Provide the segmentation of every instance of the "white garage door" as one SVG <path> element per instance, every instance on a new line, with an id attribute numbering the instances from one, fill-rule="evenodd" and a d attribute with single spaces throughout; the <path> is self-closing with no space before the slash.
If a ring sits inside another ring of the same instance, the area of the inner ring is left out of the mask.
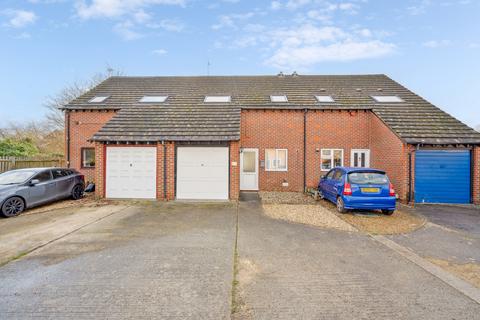
<path id="1" fill-rule="evenodd" d="M 156 163 L 157 153 L 155 147 L 107 147 L 106 158 L 106 197 L 111 198 L 156 199 Z"/>
<path id="2" fill-rule="evenodd" d="M 229 161 L 228 148 L 224 147 L 179 147 L 177 150 L 177 186 L 176 195 L 177 199 L 228 199 Z"/>

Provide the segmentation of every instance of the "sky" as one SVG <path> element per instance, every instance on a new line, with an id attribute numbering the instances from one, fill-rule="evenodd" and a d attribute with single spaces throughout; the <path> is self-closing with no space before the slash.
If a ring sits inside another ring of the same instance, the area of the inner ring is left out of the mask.
<path id="1" fill-rule="evenodd" d="M 413 91 L 472 127 L 480 125 L 480 0 L 327 0 L 283 0 L 273 1 L 217 0 L 211 1 L 187 0 L 0 0 L 0 127 L 12 122 L 23 122 L 42 118 L 47 113 L 43 105 L 48 97 L 54 95 L 67 85 L 86 80 L 110 67 L 128 75 L 271 75 L 296 71 L 300 74 L 386 74 Z"/>

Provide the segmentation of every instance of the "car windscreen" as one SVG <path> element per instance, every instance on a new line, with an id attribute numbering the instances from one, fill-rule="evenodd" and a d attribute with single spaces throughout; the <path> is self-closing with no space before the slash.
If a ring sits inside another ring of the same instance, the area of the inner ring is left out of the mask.
<path id="1" fill-rule="evenodd" d="M 26 181 L 36 173 L 35 171 L 31 171 L 27 170 L 23 171 L 24 170 L 20 171 L 11 171 L 0 174 L 0 185 L 18 184 Z"/>
<path id="2" fill-rule="evenodd" d="M 353 172 L 348 174 L 348 180 L 350 183 L 357 184 L 387 184 L 388 180 L 387 176 L 383 173 L 377 172 Z"/>

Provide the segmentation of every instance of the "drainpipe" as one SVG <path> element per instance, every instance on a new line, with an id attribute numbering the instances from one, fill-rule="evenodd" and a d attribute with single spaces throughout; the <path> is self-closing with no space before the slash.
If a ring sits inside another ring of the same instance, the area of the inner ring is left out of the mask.
<path id="1" fill-rule="evenodd" d="M 165 141 L 162 141 L 163 149 L 163 186 L 164 200 L 167 200 L 167 189 L 166 191 L 167 184 L 167 180 L 166 182 L 167 176 L 167 166 L 166 168 L 167 161 L 166 150 L 166 146 Z"/>
<path id="2" fill-rule="evenodd" d="M 306 125 L 307 115 L 308 109 L 305 108 L 304 110 L 303 125 L 304 132 L 303 133 L 303 161 L 303 180 L 304 192 L 308 191 L 307 190 L 306 181 L 306 168 L 307 164 L 306 155 Z"/>
<path id="3" fill-rule="evenodd" d="M 65 122 L 66 129 L 65 127 L 66 133 L 66 164 L 67 168 L 70 168 L 70 112 L 69 110 L 65 110 L 65 119 L 66 124 Z"/>

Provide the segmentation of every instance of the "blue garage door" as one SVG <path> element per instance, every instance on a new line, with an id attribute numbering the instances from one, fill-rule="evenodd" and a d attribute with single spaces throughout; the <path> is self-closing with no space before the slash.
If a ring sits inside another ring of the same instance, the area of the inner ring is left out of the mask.
<path id="1" fill-rule="evenodd" d="M 470 152 L 467 150 L 456 151 L 446 150 L 417 150 L 415 160 L 415 201 L 418 203 L 470 203 L 470 195 L 471 191 L 470 186 L 471 181 L 470 174 L 471 169 L 470 158 Z"/>

